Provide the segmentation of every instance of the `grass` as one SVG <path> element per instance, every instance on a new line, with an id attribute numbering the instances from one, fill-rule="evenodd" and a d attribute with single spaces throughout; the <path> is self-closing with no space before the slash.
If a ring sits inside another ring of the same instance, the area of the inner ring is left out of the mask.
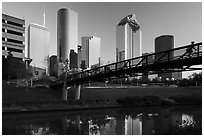
<path id="1" fill-rule="evenodd" d="M 189 96 L 172 96 L 166 99 L 163 99 L 157 96 L 149 95 L 150 96 L 146 96 L 140 97 L 139 96 L 129 97 L 122 98 L 115 100 L 119 103 L 118 104 L 125 106 L 152 106 L 169 105 L 176 105 L 174 104 L 183 105 L 200 105 L 202 104 L 202 100 L 200 100 L 197 98 Z"/>
<path id="2" fill-rule="evenodd" d="M 141 88 L 137 87 L 139 88 L 101 88 L 103 89 L 97 88 L 89 89 L 85 88 L 81 90 L 81 98 L 84 99 L 105 99 L 103 98 L 110 99 L 117 99 L 127 97 L 141 96 L 139 97 L 145 96 L 149 96 L 149 95 L 153 96 L 157 96 L 161 98 L 167 98 L 171 96 L 178 96 L 182 95 L 187 96 L 194 96 L 200 98 L 201 98 L 202 93 L 202 89 L 201 87 L 197 88 L 196 87 L 194 88 Z M 73 94 L 74 90 L 73 91 L 69 91 Z"/>
<path id="3" fill-rule="evenodd" d="M 61 101 L 61 90 L 57 90 L 38 88 L 31 88 L 27 89 L 23 87 L 8 86 L 6 83 L 2 83 L 3 88 L 2 93 L 2 102 L 3 106 L 13 106 L 11 107 L 20 106 L 28 106 L 32 105 L 36 106 L 47 105 L 47 104 L 52 105 L 91 105 L 95 106 L 103 104 L 108 105 L 114 105 L 118 104 L 126 106 L 144 106 L 161 105 L 184 104 L 201 104 L 202 100 L 202 87 L 194 88 L 138 88 L 81 88 L 81 100 L 78 101 L 74 100 L 75 88 L 71 88 L 68 93 L 68 101 Z"/>

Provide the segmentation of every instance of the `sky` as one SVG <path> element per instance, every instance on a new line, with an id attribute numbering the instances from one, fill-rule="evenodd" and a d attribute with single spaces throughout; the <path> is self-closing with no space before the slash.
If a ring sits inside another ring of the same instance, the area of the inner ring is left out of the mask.
<path id="1" fill-rule="evenodd" d="M 178 47 L 187 45 L 191 43 L 191 41 L 200 42 L 202 41 L 202 2 L 75 2 L 57 2 L 53 3 L 49 2 L 35 2 L 37 3 L 29 2 L 2 2 L 2 13 L 21 18 L 24 18 L 26 21 L 26 31 L 29 24 L 32 23 L 43 25 L 43 7 L 45 7 L 46 21 L 46 27 L 48 27 L 50 31 L 51 42 L 50 49 L 50 55 L 56 55 L 57 51 L 57 40 L 56 42 L 57 34 L 57 12 L 60 8 L 64 8 L 71 9 L 78 13 L 78 44 L 82 45 L 81 44 L 81 37 L 86 36 L 96 36 L 101 38 L 101 56 L 102 62 L 106 63 L 109 61 L 115 61 L 116 35 L 116 27 L 120 20 L 126 16 L 130 14 L 135 14 L 136 18 L 140 25 L 142 33 L 142 53 L 154 52 L 154 41 L 156 37 L 163 35 L 174 35 L 174 47 Z"/>

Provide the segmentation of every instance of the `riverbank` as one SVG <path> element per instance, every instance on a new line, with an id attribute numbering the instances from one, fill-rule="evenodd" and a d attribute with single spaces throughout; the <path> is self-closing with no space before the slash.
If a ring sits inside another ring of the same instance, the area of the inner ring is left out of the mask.
<path id="1" fill-rule="evenodd" d="M 2 110 L 3 113 L 12 113 L 39 112 L 63 111 L 71 110 L 69 111 L 77 110 L 98 109 L 114 108 L 131 107 L 152 106 L 163 106 L 184 105 L 200 105 L 202 104 L 202 100 L 198 100 L 197 98 L 193 98 L 188 96 L 173 96 L 169 98 L 162 99 L 156 96 L 146 96 L 142 97 L 136 96 L 135 97 L 120 99 L 115 99 L 109 100 L 111 99 L 105 100 L 81 100 L 77 101 L 73 100 L 63 101 L 53 102 L 55 101 L 49 102 L 36 102 L 30 103 L 26 102 L 22 104 L 20 103 L 13 104 L 9 105 L 8 104 L 4 104 Z"/>
<path id="2" fill-rule="evenodd" d="M 116 107 L 139 106 L 147 106 L 170 105 L 202 105 L 202 87 L 180 88 L 158 87 L 146 88 L 142 87 L 122 88 L 82 88 L 81 93 L 81 99 L 77 101 L 73 99 L 74 95 L 74 88 L 70 89 L 68 95 L 68 101 L 61 101 L 61 91 L 58 91 L 50 89 L 36 88 L 32 88 L 18 87 L 10 86 L 4 83 L 2 89 L 3 87 L 2 94 L 2 109 L 3 113 L 20 112 L 26 112 L 49 111 L 69 110 L 88 109 L 92 109 Z"/>

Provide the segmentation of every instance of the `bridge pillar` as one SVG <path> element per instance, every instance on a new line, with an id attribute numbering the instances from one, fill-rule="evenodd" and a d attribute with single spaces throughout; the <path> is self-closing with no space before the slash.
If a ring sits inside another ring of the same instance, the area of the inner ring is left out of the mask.
<path id="1" fill-rule="evenodd" d="M 68 89 L 71 87 L 66 87 L 66 82 L 65 82 L 62 89 L 62 100 L 67 101 L 68 93 Z"/>
<path id="2" fill-rule="evenodd" d="M 80 84 L 76 86 L 76 89 L 75 100 L 79 100 L 80 99 L 80 95 L 81 85 Z"/>

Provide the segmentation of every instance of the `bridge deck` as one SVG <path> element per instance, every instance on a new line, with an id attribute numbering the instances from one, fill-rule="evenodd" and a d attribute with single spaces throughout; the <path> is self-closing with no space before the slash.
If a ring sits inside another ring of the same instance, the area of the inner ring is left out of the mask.
<path id="1" fill-rule="evenodd" d="M 140 75 L 143 73 L 150 74 L 167 73 L 171 72 L 188 71 L 199 69 L 202 69 L 200 68 L 192 68 L 192 66 L 197 65 L 201 65 L 202 63 L 202 44 L 201 42 L 199 43 L 193 44 L 173 49 L 169 50 L 138 57 L 126 60 L 95 68 L 78 73 L 70 75 L 67 76 L 67 85 L 71 85 L 79 83 L 84 83 L 92 81 L 103 81 L 107 79 L 115 77 L 115 78 L 119 77 Z"/>

